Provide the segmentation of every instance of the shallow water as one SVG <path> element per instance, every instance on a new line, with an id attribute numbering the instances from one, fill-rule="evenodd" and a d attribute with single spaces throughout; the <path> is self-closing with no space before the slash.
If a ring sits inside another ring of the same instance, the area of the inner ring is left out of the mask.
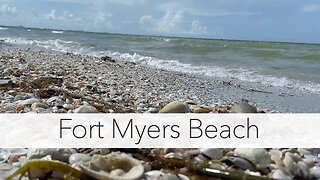
<path id="1" fill-rule="evenodd" d="M 6 42 L 33 47 L 39 47 L 51 50 L 56 50 L 64 52 L 71 52 L 98 56 L 109 55 L 119 60 L 135 62 L 147 66 L 169 70 L 217 78 L 218 77 L 256 83 L 257 82 L 270 86 L 286 87 L 320 93 L 320 45 L 312 44 L 301 44 L 287 43 L 265 42 L 242 41 L 220 40 L 194 39 L 167 37 L 141 36 L 82 32 L 50 30 L 45 30 L 28 28 L 6 27 L 0 27 L 0 38 Z"/>

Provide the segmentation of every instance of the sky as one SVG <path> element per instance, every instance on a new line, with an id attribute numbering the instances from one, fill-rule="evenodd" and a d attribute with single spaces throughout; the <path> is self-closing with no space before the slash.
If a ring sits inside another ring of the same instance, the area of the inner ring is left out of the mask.
<path id="1" fill-rule="evenodd" d="M 174 0 L 67 0 L 0 0 L 0 25 L 17 26 L 21 25 L 27 27 L 48 28 L 70 30 L 132 34 L 176 36 L 204 38 L 277 41 L 304 42 L 309 42 L 320 43 L 320 0 Z"/>

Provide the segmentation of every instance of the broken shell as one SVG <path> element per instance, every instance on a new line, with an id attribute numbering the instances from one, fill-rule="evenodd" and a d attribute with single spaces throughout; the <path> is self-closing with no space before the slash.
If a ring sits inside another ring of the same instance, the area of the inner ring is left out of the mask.
<path id="1" fill-rule="evenodd" d="M 79 165 L 83 172 L 84 172 L 88 175 L 94 178 L 102 180 L 117 180 L 134 179 L 138 179 L 142 176 L 144 172 L 144 168 L 140 161 L 126 154 L 117 152 L 112 153 L 105 156 L 98 155 L 94 155 L 91 161 L 87 162 L 84 162 L 80 164 Z"/>
<path id="2" fill-rule="evenodd" d="M 230 110 L 229 112 L 232 113 L 257 113 L 257 108 L 251 105 L 244 101 L 245 102 L 238 103 L 233 105 Z"/>
<path id="3" fill-rule="evenodd" d="M 161 171 L 157 170 L 153 170 L 155 171 L 150 171 L 145 173 L 145 178 L 148 180 L 156 180 L 154 179 L 159 180 L 188 180 L 190 179 L 186 176 L 182 174 L 177 174 L 165 173 Z"/>
<path id="4" fill-rule="evenodd" d="M 242 157 L 232 156 L 225 156 L 225 157 L 221 159 L 223 160 L 220 162 L 224 162 L 226 165 L 236 167 L 234 168 L 239 168 L 243 170 L 247 170 L 254 171 L 255 169 L 255 167 L 253 167 L 253 163 L 249 161 L 246 159 L 240 158 Z"/>
<path id="5" fill-rule="evenodd" d="M 63 162 L 67 162 L 69 161 L 69 157 L 74 153 L 75 153 L 75 151 L 71 149 L 62 149 L 52 148 L 49 148 L 45 149 L 34 149 L 29 151 L 27 157 L 27 159 L 37 159 L 42 158 L 48 155 L 52 155 L 51 156 L 53 160 L 58 160 Z"/>
<path id="6" fill-rule="evenodd" d="M 69 162 L 70 164 L 74 164 L 80 162 L 86 162 L 91 160 L 91 157 L 89 155 L 81 153 L 76 153 L 72 154 L 69 158 Z"/>
<path id="7" fill-rule="evenodd" d="M 98 113 L 99 112 L 95 107 L 91 106 L 81 106 L 73 111 L 75 112 L 73 113 Z"/>
<path id="8" fill-rule="evenodd" d="M 10 157 L 11 156 L 15 156 L 20 157 L 18 156 L 26 155 L 28 152 L 28 150 L 24 148 L 14 148 L 10 149 L 2 149 L 0 153 L 0 162 L 6 162 Z"/>
<path id="9" fill-rule="evenodd" d="M 273 171 L 272 174 L 272 178 L 277 179 L 290 180 L 291 178 L 291 177 L 287 175 L 280 169 L 277 169 Z"/>
<path id="10" fill-rule="evenodd" d="M 220 150 L 222 149 L 216 148 L 202 148 L 204 149 L 200 149 L 200 152 L 213 160 L 216 159 L 221 158 L 223 155 L 222 151 Z"/>
<path id="11" fill-rule="evenodd" d="M 256 164 L 259 167 L 265 167 L 271 164 L 271 159 L 270 155 L 265 149 L 261 148 L 238 148 L 234 150 L 234 151 L 237 155 L 245 158 Z"/>

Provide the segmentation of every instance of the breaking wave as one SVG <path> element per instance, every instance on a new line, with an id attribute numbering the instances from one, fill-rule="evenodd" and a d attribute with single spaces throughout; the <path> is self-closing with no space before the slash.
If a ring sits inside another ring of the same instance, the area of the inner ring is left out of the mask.
<path id="1" fill-rule="evenodd" d="M 228 68 L 220 66 L 202 66 L 185 63 L 180 62 L 179 60 L 171 59 L 162 59 L 154 57 L 149 56 L 145 56 L 135 53 L 124 53 L 112 51 L 98 51 L 93 48 L 95 47 L 87 46 L 78 42 L 70 41 L 64 41 L 59 39 L 51 40 L 29 40 L 20 38 L 16 39 L 9 38 L 4 40 L 5 42 L 10 43 L 21 45 L 31 45 L 44 48 L 51 50 L 62 52 L 72 52 L 78 54 L 83 54 L 95 56 L 99 57 L 107 55 L 112 57 L 118 60 L 130 62 L 134 62 L 141 65 L 165 70 L 184 73 L 198 75 L 203 76 L 224 78 L 235 79 L 242 81 L 251 82 L 272 86 L 292 88 L 296 89 L 305 90 L 315 93 L 320 93 L 320 84 L 304 82 L 304 81 L 289 79 L 285 77 L 275 77 L 275 76 L 259 74 L 259 72 L 246 69 L 242 69 Z"/>
<path id="2" fill-rule="evenodd" d="M 51 33 L 56 34 L 63 34 L 65 32 L 63 31 L 57 31 L 53 30 L 52 32 L 51 30 Z"/>

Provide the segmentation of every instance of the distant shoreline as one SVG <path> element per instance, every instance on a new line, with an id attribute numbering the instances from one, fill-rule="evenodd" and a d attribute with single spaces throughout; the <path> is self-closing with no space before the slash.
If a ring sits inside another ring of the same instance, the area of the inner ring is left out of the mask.
<path id="1" fill-rule="evenodd" d="M 32 29 L 43 30 L 60 31 L 73 32 L 90 33 L 107 34 L 116 35 L 120 35 L 139 36 L 147 36 L 163 38 L 177 38 L 190 39 L 207 40 L 226 41 L 226 42 L 231 41 L 248 42 L 252 42 L 271 43 L 276 43 L 295 44 L 316 45 L 320 45 L 320 42 L 306 42 L 286 41 L 282 41 L 264 40 L 260 40 L 240 39 L 220 38 L 195 37 L 177 36 L 164 35 L 146 34 L 133 34 L 119 33 L 113 32 L 85 31 L 80 30 L 62 29 L 45 28 L 35 27 L 15 26 L 0 25 L 0 27 L 13 28 L 19 28 Z"/>

